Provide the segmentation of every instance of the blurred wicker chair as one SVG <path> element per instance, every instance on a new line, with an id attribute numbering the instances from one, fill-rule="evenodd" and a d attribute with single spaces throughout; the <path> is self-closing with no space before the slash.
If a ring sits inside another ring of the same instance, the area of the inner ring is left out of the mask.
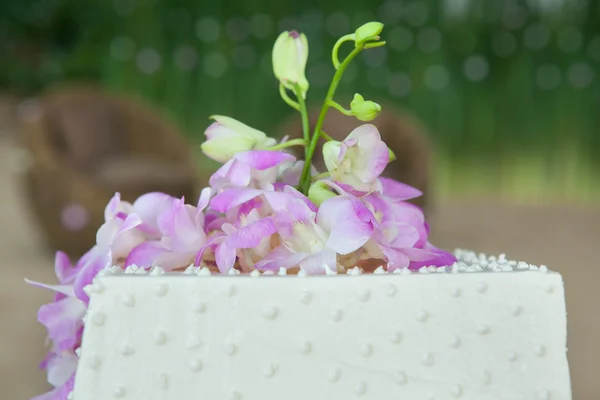
<path id="1" fill-rule="evenodd" d="M 137 104 L 133 101 L 109 95 L 90 87 L 71 87 L 51 91 L 22 108 L 22 139 L 32 158 L 32 163 L 25 175 L 25 186 L 28 199 L 48 243 L 52 249 L 60 249 L 74 256 L 79 256 L 94 244 L 96 231 L 103 221 L 103 211 L 110 197 L 118 190 L 124 200 L 133 201 L 141 194 L 152 191 L 162 191 L 178 197 L 184 196 L 194 203 L 196 178 L 195 169 L 190 148 L 179 132 L 158 116 L 155 111 Z"/>
<path id="2" fill-rule="evenodd" d="M 398 111 L 393 106 L 382 104 L 382 111 L 374 121 L 369 122 L 377 127 L 381 134 L 383 139 L 397 156 L 396 160 L 387 167 L 383 175 L 413 186 L 423 191 L 424 195 L 412 202 L 423 208 L 428 208 L 430 195 L 430 145 L 424 128 L 412 117 L 406 113 Z M 345 116 L 334 110 L 329 110 L 322 129 L 336 140 L 342 140 L 355 128 L 365 123 L 351 117 Z M 294 138 L 302 137 L 302 127 L 299 115 L 295 115 L 282 124 L 278 133 Z M 320 172 L 326 170 L 320 146 L 314 157 L 314 164 Z M 309 118 L 311 129 L 314 129 L 321 108 L 314 108 L 309 110 Z"/>

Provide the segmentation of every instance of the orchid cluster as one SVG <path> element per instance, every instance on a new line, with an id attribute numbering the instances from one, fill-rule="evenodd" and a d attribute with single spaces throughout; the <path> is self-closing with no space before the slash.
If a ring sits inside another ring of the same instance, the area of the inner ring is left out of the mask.
<path id="1" fill-rule="evenodd" d="M 380 175 L 394 158 L 375 126 L 368 124 L 356 128 L 341 142 L 331 139 L 321 128 L 328 109 L 333 108 L 364 121 L 374 119 L 381 107 L 357 94 L 347 110 L 332 99 L 345 68 L 363 50 L 384 45 L 378 36 L 384 25 L 372 21 L 340 39 L 333 49 L 332 59 L 336 72 L 314 132 L 309 132 L 305 100 L 309 87 L 304 71 L 308 55 L 308 43 L 305 36 L 294 31 L 281 33 L 273 48 L 273 65 L 283 100 L 301 113 L 304 130 L 303 139 L 278 141 L 230 117 L 213 116 L 214 122 L 205 130 L 206 140 L 202 145 L 203 153 L 223 164 L 210 178 L 210 186 L 202 190 L 196 204 L 161 193 L 149 193 L 130 203 L 122 201 L 118 192 L 105 208 L 105 223 L 97 230 L 97 244 L 73 265 L 64 253 L 57 252 L 55 267 L 59 286 L 32 283 L 56 291 L 55 302 L 41 306 L 38 320 L 46 327 L 52 347 L 49 355 L 42 365 L 55 389 L 34 399 L 39 400 L 65 400 L 72 389 L 83 329 L 83 320 L 94 278 L 106 267 L 149 269 L 159 267 L 168 271 L 181 271 L 189 266 L 209 269 L 212 273 L 233 274 L 247 273 L 340 274 L 357 267 L 371 273 L 376 267 L 389 271 L 453 264 L 454 256 L 432 246 L 428 241 L 429 230 L 422 211 L 406 201 L 422 194 L 416 189 Z M 323 152 L 327 171 L 319 172 L 310 164 L 319 139 L 324 139 Z M 340 45 L 349 41 L 354 42 L 354 48 L 341 63 L 338 56 Z M 298 160 L 286 150 L 291 146 L 304 146 L 306 159 Z"/>

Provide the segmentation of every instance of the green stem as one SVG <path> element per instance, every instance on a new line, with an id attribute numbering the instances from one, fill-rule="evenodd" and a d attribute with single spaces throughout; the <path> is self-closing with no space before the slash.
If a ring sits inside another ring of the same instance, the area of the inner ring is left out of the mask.
<path id="1" fill-rule="evenodd" d="M 267 148 L 267 150 L 278 150 L 293 146 L 306 146 L 306 142 L 304 139 L 298 138 L 299 139 L 295 139 L 278 144 L 271 147 Z"/>
<path id="2" fill-rule="evenodd" d="M 350 63 L 363 49 L 361 48 L 355 48 L 340 65 L 335 74 L 329 88 L 322 108 L 318 119 L 315 128 L 309 147 L 307 149 L 305 161 L 300 181 L 300 187 L 303 193 L 307 195 L 310 184 L 310 171 L 311 161 L 315 151 L 326 115 L 329 108 L 329 104 L 333 97 L 345 70 Z"/>
<path id="3" fill-rule="evenodd" d="M 303 133 L 303 139 L 305 146 L 309 144 L 310 140 L 310 131 L 308 113 L 304 97 L 300 87 L 297 83 L 295 86 L 295 92 L 298 99 L 299 105 L 299 110 L 301 114 Z M 307 148 L 306 146 L 305 151 L 305 157 L 308 155 Z"/>
<path id="4" fill-rule="evenodd" d="M 333 101 L 330 101 L 328 105 L 334 108 L 343 114 L 347 116 L 353 116 L 353 114 L 351 110 L 348 110 L 346 109 L 338 103 L 336 101 L 332 100 Z"/>
<path id="5" fill-rule="evenodd" d="M 330 141 L 334 141 L 335 139 L 325 132 L 326 131 L 321 130 L 321 135 L 325 140 Z"/>
<path id="6" fill-rule="evenodd" d="M 301 111 L 299 103 L 290 98 L 287 93 L 286 88 L 280 82 L 279 88 L 279 92 L 283 100 L 290 106 L 298 111 Z"/>
<path id="7" fill-rule="evenodd" d="M 347 41 L 350 41 L 355 39 L 355 34 L 348 34 L 339 39 L 335 44 L 332 51 L 332 62 L 337 71 L 338 68 L 339 70 L 340 65 L 341 65 L 339 61 L 338 54 L 339 49 L 342 44 Z"/>

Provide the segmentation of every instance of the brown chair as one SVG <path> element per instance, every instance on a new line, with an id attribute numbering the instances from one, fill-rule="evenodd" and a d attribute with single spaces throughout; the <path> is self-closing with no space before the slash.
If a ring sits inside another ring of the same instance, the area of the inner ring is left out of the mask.
<path id="1" fill-rule="evenodd" d="M 175 128 L 157 115 L 156 111 L 138 104 L 134 101 L 105 93 L 91 87 L 77 86 L 50 91 L 22 108 L 22 141 L 31 154 L 32 164 L 25 175 L 25 188 L 33 211 L 51 248 L 60 249 L 77 257 L 94 245 L 96 231 L 104 220 L 103 211 L 108 201 L 115 192 L 120 192 L 123 200 L 132 201 L 142 194 L 153 191 L 161 191 L 179 197 L 184 196 L 193 203 L 197 195 L 195 167 L 189 145 Z"/>
<path id="2" fill-rule="evenodd" d="M 383 175 L 420 189 L 424 194 L 421 198 L 415 199 L 413 202 L 423 208 L 429 205 L 430 189 L 430 147 L 425 129 L 416 120 L 405 112 L 401 112 L 388 105 L 383 104 L 383 110 L 374 121 L 370 122 L 378 128 L 384 140 L 396 155 L 397 159 L 388 166 Z M 344 116 L 332 108 L 328 113 L 322 129 L 336 140 L 342 140 L 355 128 L 365 123 L 358 120 L 353 117 Z M 302 137 L 302 128 L 300 117 L 296 114 L 282 124 L 278 133 L 294 138 Z M 326 171 L 320 145 L 314 157 L 314 164 L 320 172 Z M 321 107 L 309 109 L 309 119 L 312 132 L 317 121 Z"/>

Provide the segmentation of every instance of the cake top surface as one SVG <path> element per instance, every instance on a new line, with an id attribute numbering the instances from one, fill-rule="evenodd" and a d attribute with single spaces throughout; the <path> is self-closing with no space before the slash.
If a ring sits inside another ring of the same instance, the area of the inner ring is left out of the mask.
<path id="1" fill-rule="evenodd" d="M 181 274 L 138 275 L 134 272 L 96 279 L 85 319 L 84 343 L 79 353 L 73 400 L 143 399 L 150 400 L 209 398 L 213 399 L 252 400 L 283 398 L 290 400 L 378 400 L 394 398 L 417 400 L 447 400 L 466 399 L 489 400 L 570 400 L 569 370 L 566 360 L 566 322 L 563 285 L 560 274 L 521 269 L 518 273 L 367 274 L 359 276 L 282 277 L 262 278 L 220 275 L 204 278 Z"/>

